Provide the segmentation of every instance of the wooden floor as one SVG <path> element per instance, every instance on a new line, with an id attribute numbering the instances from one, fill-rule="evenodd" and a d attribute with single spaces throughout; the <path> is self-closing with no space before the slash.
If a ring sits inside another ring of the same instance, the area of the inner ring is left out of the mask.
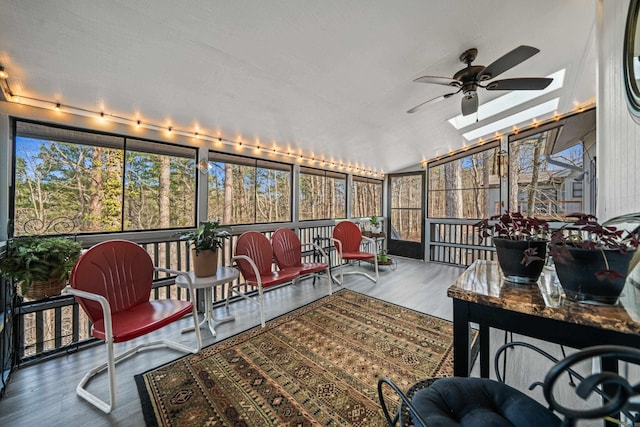
<path id="1" fill-rule="evenodd" d="M 133 376 L 180 357 L 182 353 L 170 350 L 153 350 L 141 353 L 118 365 L 118 406 L 108 416 L 76 396 L 75 388 L 84 373 L 104 359 L 104 346 L 89 349 L 17 370 L 12 375 L 4 396 L 0 401 L 0 426 L 17 426 L 144 426 L 140 403 Z M 446 289 L 463 270 L 457 267 L 398 258 L 397 270 L 382 269 L 379 282 L 375 284 L 360 276 L 345 276 L 346 288 L 452 321 L 452 302 L 446 295 Z M 326 295 L 329 288 L 324 280 L 313 285 L 309 279 L 297 285 L 276 289 L 266 294 L 267 320 Z M 258 307 L 245 301 L 240 301 L 230 305 L 229 310 L 237 320 L 217 326 L 217 337 L 213 338 L 208 329 L 202 329 L 203 345 L 209 345 L 259 324 Z M 533 380 L 542 380 L 550 364 L 543 361 L 535 362 L 529 359 L 531 355 L 513 351 L 509 356 L 508 383 L 524 391 Z M 193 333 L 180 334 L 180 329 L 190 325 L 190 319 L 184 319 L 151 335 L 150 341 L 164 335 L 188 344 L 193 340 Z M 89 383 L 89 390 L 105 399 L 107 394 L 105 374 Z M 503 342 L 503 331 L 492 331 L 492 351 Z M 542 344 L 546 350 L 559 357 L 559 346 Z M 223 316 L 226 309 L 218 307 L 216 314 Z M 116 351 L 125 349 L 128 344 L 119 344 Z M 542 399 L 540 391 L 534 391 L 535 398 Z M 479 368 L 474 366 L 474 376 L 478 376 Z"/>

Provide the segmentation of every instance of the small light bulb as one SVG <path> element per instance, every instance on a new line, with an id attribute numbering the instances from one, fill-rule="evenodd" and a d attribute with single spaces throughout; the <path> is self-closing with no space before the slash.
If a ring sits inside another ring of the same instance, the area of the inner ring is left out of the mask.
<path id="1" fill-rule="evenodd" d="M 61 105 L 60 103 L 56 103 L 55 109 L 56 111 L 60 111 Z"/>
<path id="2" fill-rule="evenodd" d="M 0 66 L 0 79 L 6 80 L 9 76 L 7 72 L 3 66 Z"/>
<path id="3" fill-rule="evenodd" d="M 137 120 L 136 127 L 139 128 L 140 128 L 141 124 L 141 121 L 139 120 Z"/>

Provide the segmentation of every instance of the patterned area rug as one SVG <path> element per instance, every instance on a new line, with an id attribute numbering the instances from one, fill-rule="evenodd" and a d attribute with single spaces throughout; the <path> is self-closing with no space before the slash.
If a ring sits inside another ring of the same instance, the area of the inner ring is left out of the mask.
<path id="1" fill-rule="evenodd" d="M 441 319 L 347 290 L 341 290 L 333 295 L 323 298 L 268 322 L 265 328 L 256 327 L 208 347 L 196 355 L 189 355 L 135 377 L 148 426 L 342 426 L 346 425 L 368 427 L 386 425 L 377 397 L 377 382 L 379 377 L 388 376 L 404 390 L 417 381 L 428 377 L 452 375 L 452 322 Z"/>

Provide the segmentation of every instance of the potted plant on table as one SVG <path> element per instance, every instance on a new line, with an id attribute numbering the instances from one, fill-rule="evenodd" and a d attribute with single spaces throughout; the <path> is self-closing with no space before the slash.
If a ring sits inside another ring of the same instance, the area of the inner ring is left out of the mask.
<path id="1" fill-rule="evenodd" d="M 19 285 L 18 289 L 21 295 L 34 300 L 55 296 L 65 287 L 72 269 L 80 255 L 82 247 L 77 241 L 62 237 L 21 237 L 8 241 L 6 256 L 0 260 L 0 271 L 4 277 L 15 279 Z"/>
<path id="2" fill-rule="evenodd" d="M 607 226 L 600 224 L 595 216 L 580 213 L 567 216 L 577 219 L 572 223 L 552 232 L 550 254 L 554 262 L 558 278 L 567 298 L 582 301 L 590 301 L 607 304 L 615 304 L 619 297 L 625 284 L 630 264 L 640 241 L 640 232 L 638 228 L 630 232 L 619 230 L 613 226 Z"/>
<path id="3" fill-rule="evenodd" d="M 376 234 L 380 233 L 381 231 L 381 225 L 379 219 L 376 215 L 372 215 L 369 220 L 371 228 L 371 233 Z"/>
<path id="4" fill-rule="evenodd" d="M 181 240 L 186 240 L 190 241 L 192 247 L 194 275 L 197 277 L 205 277 L 215 275 L 217 271 L 218 261 L 218 249 L 222 249 L 225 240 L 231 237 L 230 228 L 220 226 L 219 221 L 209 221 L 205 222 L 201 222 L 197 229 L 190 231 L 180 233 Z"/>
<path id="5" fill-rule="evenodd" d="M 491 236 L 495 246 L 499 264 L 506 281 L 523 284 L 533 284 L 537 282 L 545 263 L 549 233 L 548 223 L 544 220 L 533 217 L 525 217 L 519 212 L 507 212 L 485 219 L 474 225 L 480 229 L 481 240 Z"/>

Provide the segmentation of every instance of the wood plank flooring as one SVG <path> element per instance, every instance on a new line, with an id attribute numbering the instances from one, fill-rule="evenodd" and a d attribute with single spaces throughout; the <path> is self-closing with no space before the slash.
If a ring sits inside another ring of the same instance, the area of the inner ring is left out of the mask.
<path id="1" fill-rule="evenodd" d="M 52 360 L 16 370 L 12 375 L 4 396 L 0 401 L 0 425 L 5 426 L 116 426 L 144 426 L 140 403 L 133 376 L 180 357 L 182 353 L 166 349 L 143 352 L 117 366 L 118 388 L 118 406 L 108 416 L 76 396 L 75 387 L 87 370 L 105 359 L 104 345 L 93 348 L 62 356 Z M 446 289 L 463 270 L 457 267 L 397 258 L 398 265 L 395 272 L 383 267 L 377 285 L 361 276 L 345 276 L 345 287 L 381 299 L 452 321 L 452 302 L 446 295 Z M 313 285 L 309 279 L 294 286 L 288 286 L 265 293 L 268 320 L 326 295 L 328 291 L 326 281 L 322 280 Z M 203 345 L 209 345 L 259 324 L 258 306 L 243 300 L 230 305 L 229 311 L 237 317 L 235 321 L 222 324 L 217 327 L 217 337 L 212 337 L 207 328 L 202 330 Z M 529 360 L 532 355 L 516 351 L 509 351 L 508 383 L 524 391 L 533 380 L 541 380 L 551 364 Z M 181 329 L 192 324 L 190 319 L 184 319 L 144 339 L 153 340 L 163 336 L 189 344 L 193 341 L 193 333 L 180 334 Z M 89 390 L 104 398 L 107 396 L 106 375 L 102 375 L 89 383 Z M 492 331 L 492 352 L 503 342 L 503 331 Z M 560 356 L 559 346 L 541 343 L 547 351 Z M 222 307 L 216 310 L 217 316 L 224 316 L 227 311 Z M 116 344 L 116 352 L 128 348 L 126 344 Z M 539 389 L 533 393 L 543 402 Z M 476 363 L 474 376 L 479 376 L 479 369 Z"/>

